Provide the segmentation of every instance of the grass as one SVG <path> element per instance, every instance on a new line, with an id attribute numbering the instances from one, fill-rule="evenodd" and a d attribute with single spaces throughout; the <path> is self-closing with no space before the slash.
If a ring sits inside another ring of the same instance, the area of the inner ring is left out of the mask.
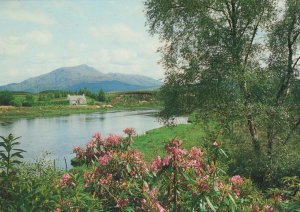
<path id="1" fill-rule="evenodd" d="M 156 109 L 160 109 L 157 107 L 147 107 L 143 106 L 125 107 L 120 106 L 111 108 L 100 108 L 96 106 L 68 106 L 60 105 L 58 106 L 46 106 L 22 107 L 18 107 L 6 109 L 0 109 L 0 120 L 4 120 L 24 118 L 45 117 L 63 116 L 65 115 L 85 113 L 85 114 L 99 112 L 117 111 L 130 110 L 137 110 Z"/>
<path id="2" fill-rule="evenodd" d="M 189 149 L 194 146 L 206 147 L 207 145 L 204 139 L 205 134 L 203 130 L 199 125 L 191 124 L 180 124 L 180 125 L 169 127 L 163 127 L 156 129 L 150 130 L 144 135 L 135 137 L 133 146 L 139 150 L 144 153 L 145 160 L 149 162 L 158 155 L 163 156 L 165 149 L 165 145 L 173 138 L 179 139 L 183 141 L 183 148 Z"/>
<path id="3" fill-rule="evenodd" d="M 109 97 L 110 101 L 105 103 L 101 103 L 90 97 L 86 95 L 87 101 L 88 106 L 70 106 L 67 97 L 62 97 L 63 91 L 51 91 L 47 92 L 43 92 L 39 94 L 34 93 L 18 92 L 13 92 L 14 99 L 22 105 L 22 102 L 26 101 L 26 95 L 32 95 L 34 102 L 32 103 L 32 107 L 22 107 L 0 108 L 0 120 L 6 120 L 23 118 L 46 117 L 60 116 L 73 114 L 102 112 L 113 111 L 135 110 L 156 109 L 160 109 L 160 103 L 156 99 L 155 92 L 134 92 L 124 93 L 126 92 L 107 93 L 107 97 Z M 103 104 L 114 105 L 110 108 L 106 108 L 102 107 Z"/>

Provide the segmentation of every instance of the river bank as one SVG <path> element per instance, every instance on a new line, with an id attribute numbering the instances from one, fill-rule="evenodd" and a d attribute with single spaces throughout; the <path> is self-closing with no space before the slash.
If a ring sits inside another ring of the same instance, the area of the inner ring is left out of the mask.
<path id="1" fill-rule="evenodd" d="M 144 110 L 153 109 L 157 110 L 160 109 L 160 106 L 142 106 L 144 105 L 138 106 L 114 106 L 108 105 L 100 106 L 96 105 L 80 106 L 68 106 L 61 105 L 57 106 L 51 106 L 29 107 L 4 107 L 0 108 L 0 120 L 10 120 L 22 118 L 48 117 L 61 116 L 69 115 L 74 114 L 88 114 L 98 112 L 108 112 L 121 111 Z"/>

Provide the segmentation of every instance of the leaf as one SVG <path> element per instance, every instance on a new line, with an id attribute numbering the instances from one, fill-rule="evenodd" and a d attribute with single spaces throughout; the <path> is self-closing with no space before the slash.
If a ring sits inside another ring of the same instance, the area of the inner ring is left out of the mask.
<path id="1" fill-rule="evenodd" d="M 21 149 L 12 149 L 15 151 L 22 152 L 27 152 L 25 150 Z"/>
<path id="2" fill-rule="evenodd" d="M 130 173 L 132 171 L 131 166 L 132 165 L 128 164 L 126 166 L 127 171 Z"/>
<path id="3" fill-rule="evenodd" d="M 13 160 L 12 162 L 11 160 L 11 164 L 19 164 L 23 162 L 17 160 Z"/>
<path id="4" fill-rule="evenodd" d="M 228 157 L 228 156 L 224 151 L 223 149 L 220 149 L 220 151 L 224 157 L 225 156 L 227 159 Z"/>
<path id="5" fill-rule="evenodd" d="M 23 158 L 23 155 L 22 157 L 21 152 L 16 152 L 12 154 L 11 157 L 16 157 Z"/>
<path id="6" fill-rule="evenodd" d="M 0 152 L 0 157 L 4 159 L 4 160 L 8 160 L 8 157 L 4 154 L 6 153 Z"/>
<path id="7" fill-rule="evenodd" d="M 230 193 L 229 196 L 229 197 L 232 202 L 236 208 L 236 206 L 237 206 L 234 199 Z"/>
<path id="8" fill-rule="evenodd" d="M 208 197 L 206 195 L 205 198 L 209 206 L 212 210 L 212 211 L 216 212 L 216 209 L 215 208 Z"/>

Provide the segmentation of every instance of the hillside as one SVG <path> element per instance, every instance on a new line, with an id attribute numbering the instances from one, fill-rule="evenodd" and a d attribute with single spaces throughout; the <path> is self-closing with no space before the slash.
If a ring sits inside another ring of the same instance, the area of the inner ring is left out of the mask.
<path id="1" fill-rule="evenodd" d="M 105 92 L 114 91 L 122 91 L 137 90 L 154 89 L 160 87 L 161 83 L 160 81 L 145 76 L 114 73 L 105 74 L 100 72 L 94 68 L 87 65 L 78 65 L 80 66 L 68 67 L 63 67 L 55 70 L 49 73 L 28 79 L 19 83 L 15 83 L 2 86 L 0 86 L 0 90 L 18 91 L 35 92 L 39 92 L 47 90 L 67 90 L 76 91 L 80 89 L 85 87 L 93 92 L 97 92 L 102 88 Z"/>

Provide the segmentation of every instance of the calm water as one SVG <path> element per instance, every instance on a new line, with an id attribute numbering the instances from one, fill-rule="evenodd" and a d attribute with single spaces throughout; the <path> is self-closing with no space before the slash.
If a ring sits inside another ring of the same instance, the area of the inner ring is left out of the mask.
<path id="1" fill-rule="evenodd" d="M 72 150 L 74 146 L 84 146 L 91 138 L 94 133 L 98 131 L 105 137 L 111 133 L 124 136 L 123 129 L 127 127 L 131 127 L 135 128 L 138 134 L 142 134 L 151 129 L 160 127 L 163 125 L 154 116 L 157 111 L 151 110 L 145 111 L 134 111 L 85 114 L 77 114 L 66 116 L 46 118 L 22 119 L 16 120 L 12 122 L 6 122 L 0 121 L 0 135 L 6 136 L 10 133 L 12 133 L 16 136 L 22 136 L 19 140 L 23 149 L 27 151 L 24 155 L 26 161 L 31 161 L 41 157 L 42 157 L 42 153 L 48 152 L 52 153 L 46 157 L 51 160 L 56 160 L 56 164 L 61 167 L 64 167 L 64 156 L 67 160 L 69 168 L 70 160 L 73 157 Z M 184 123 L 186 119 L 179 119 L 179 123 Z"/>

